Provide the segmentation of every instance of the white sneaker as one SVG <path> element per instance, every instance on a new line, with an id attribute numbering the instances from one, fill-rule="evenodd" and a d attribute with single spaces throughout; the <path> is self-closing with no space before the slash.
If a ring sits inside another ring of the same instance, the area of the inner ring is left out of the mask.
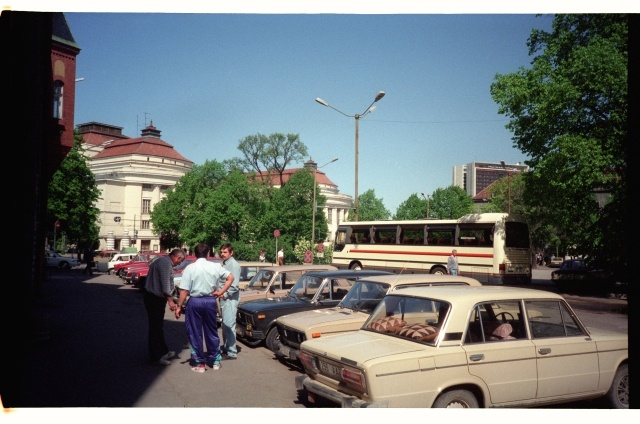
<path id="1" fill-rule="evenodd" d="M 220 364 L 215 364 L 214 362 L 213 368 L 212 366 L 213 370 L 220 370 L 221 366 Z"/>

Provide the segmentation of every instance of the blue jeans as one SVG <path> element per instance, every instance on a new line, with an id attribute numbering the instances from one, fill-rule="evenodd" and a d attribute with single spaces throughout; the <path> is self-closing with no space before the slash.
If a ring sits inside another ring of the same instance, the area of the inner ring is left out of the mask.
<path id="1" fill-rule="evenodd" d="M 456 269 L 451 269 L 450 272 L 451 275 L 458 275 L 458 270 Z"/>
<path id="2" fill-rule="evenodd" d="M 236 318 L 239 301 L 239 292 L 232 297 L 225 300 L 221 300 L 222 322 L 223 350 L 226 350 L 227 355 L 233 357 L 237 356 L 236 335 Z"/>

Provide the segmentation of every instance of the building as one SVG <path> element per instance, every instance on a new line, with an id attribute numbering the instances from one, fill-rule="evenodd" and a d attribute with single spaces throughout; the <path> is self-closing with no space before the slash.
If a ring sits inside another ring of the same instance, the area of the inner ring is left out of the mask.
<path id="1" fill-rule="evenodd" d="M 452 185 L 457 186 L 465 190 L 470 196 L 474 198 L 494 182 L 508 175 L 512 175 L 519 172 L 528 171 L 529 167 L 520 163 L 512 164 L 481 162 L 472 162 L 465 165 L 453 166 Z"/>
<path id="2" fill-rule="evenodd" d="M 160 235 L 152 227 L 150 220 L 153 207 L 164 198 L 166 191 L 173 188 L 178 180 L 193 167 L 193 162 L 183 156 L 168 143 L 160 138 L 161 131 L 154 127 L 152 122 L 141 131 L 141 137 L 131 138 L 122 134 L 122 128 L 96 122 L 78 125 L 78 132 L 82 135 L 85 152 L 90 158 L 88 166 L 95 176 L 97 186 L 101 191 L 101 197 L 96 205 L 100 212 L 100 249 L 110 249 L 121 250 L 131 247 L 141 250 L 160 251 Z"/>

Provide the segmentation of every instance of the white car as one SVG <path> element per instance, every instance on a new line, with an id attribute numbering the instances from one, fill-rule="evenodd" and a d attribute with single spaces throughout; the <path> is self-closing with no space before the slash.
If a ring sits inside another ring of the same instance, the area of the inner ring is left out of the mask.
<path id="1" fill-rule="evenodd" d="M 345 407 L 459 408 L 490 407 L 533 407 L 605 397 L 611 408 L 629 408 L 628 337 L 626 333 L 585 327 L 563 297 L 555 293 L 540 290 L 497 286 L 405 288 L 388 293 L 357 332 L 304 341 L 298 358 L 306 372 L 295 379 L 296 387 L 305 390 L 311 403 L 321 397 Z"/>
<path id="2" fill-rule="evenodd" d="M 50 251 L 46 251 L 46 261 L 47 267 L 53 267 L 63 269 L 68 269 L 82 265 L 81 263 L 77 258 L 62 256 L 56 252 Z"/>
<path id="3" fill-rule="evenodd" d="M 125 263 L 130 261 L 137 255 L 134 253 L 118 253 L 113 256 L 108 262 L 96 262 L 96 270 L 100 272 L 105 272 L 109 274 L 113 274 L 115 265 Z"/>

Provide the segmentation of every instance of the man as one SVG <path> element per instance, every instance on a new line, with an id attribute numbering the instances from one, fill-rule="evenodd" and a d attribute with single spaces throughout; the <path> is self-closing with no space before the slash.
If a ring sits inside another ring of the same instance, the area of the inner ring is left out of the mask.
<path id="1" fill-rule="evenodd" d="M 449 274 L 454 275 L 458 275 L 458 264 L 457 251 L 458 250 L 454 249 L 452 250 L 452 254 L 448 259 L 448 266 Z"/>
<path id="2" fill-rule="evenodd" d="M 172 294 L 174 288 L 173 277 L 173 267 L 181 263 L 185 257 L 184 251 L 180 249 L 175 249 L 167 256 L 161 256 L 157 258 L 150 263 L 145 285 L 144 302 L 147 312 L 149 329 L 148 330 L 148 345 L 150 362 L 162 365 L 171 365 L 169 359 L 175 356 L 175 352 L 169 350 L 165 341 L 163 325 L 166 306 L 168 302 L 171 311 L 176 311 L 176 305 L 173 299 Z"/>
<path id="3" fill-rule="evenodd" d="M 94 257 L 94 252 L 92 248 L 91 247 L 87 247 L 84 252 L 83 256 L 83 260 L 86 264 L 86 266 L 84 270 L 83 269 L 83 274 L 87 274 L 87 272 L 90 276 L 93 275 Z"/>
<path id="4" fill-rule="evenodd" d="M 234 277 L 234 281 L 220 300 L 221 304 L 223 345 L 222 349 L 223 355 L 223 359 L 237 360 L 236 330 L 236 315 L 240 296 L 239 285 L 241 270 L 240 266 L 233 256 L 234 252 L 231 244 L 224 244 L 220 250 L 220 255 L 223 260 L 223 267 L 231 272 Z"/>
<path id="5" fill-rule="evenodd" d="M 216 370 L 220 369 L 221 354 L 217 325 L 217 313 L 216 298 L 224 296 L 226 291 L 231 285 L 234 279 L 233 275 L 219 264 L 207 260 L 209 253 L 209 246 L 204 243 L 199 243 L 194 250 L 196 261 L 188 265 L 183 271 L 178 302 L 174 315 L 178 318 L 188 295 L 189 303 L 185 318 L 185 324 L 191 347 L 191 369 L 195 372 L 204 373 L 206 369 L 205 364 Z M 217 290 L 219 279 L 226 282 L 221 289 Z M 206 353 L 204 348 L 203 339 L 206 344 Z"/>
<path id="6" fill-rule="evenodd" d="M 280 248 L 280 249 L 277 254 L 277 257 L 278 265 L 284 265 L 284 248 Z"/>

